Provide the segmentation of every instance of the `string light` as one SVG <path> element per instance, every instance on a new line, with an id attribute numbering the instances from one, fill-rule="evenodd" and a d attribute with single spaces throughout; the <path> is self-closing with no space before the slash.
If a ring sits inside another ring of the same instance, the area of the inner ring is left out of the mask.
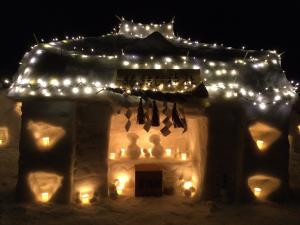
<path id="1" fill-rule="evenodd" d="M 280 65 L 280 56 L 274 51 L 268 51 L 267 54 L 257 57 L 250 55 L 244 58 L 237 58 L 230 62 L 225 62 L 202 59 L 191 56 L 185 56 L 175 57 L 171 56 L 159 57 L 150 56 L 150 58 L 122 53 L 122 55 L 99 55 L 95 54 L 95 48 L 84 48 L 81 46 L 72 46 L 70 51 L 64 48 L 64 42 L 60 42 L 55 37 L 50 43 L 33 46 L 34 51 L 25 54 L 24 59 L 21 63 L 23 71 L 13 84 L 10 90 L 11 95 L 33 96 L 40 94 L 47 97 L 54 96 L 66 96 L 70 94 L 78 95 L 81 93 L 86 95 L 97 94 L 104 87 L 109 87 L 110 83 L 102 85 L 100 81 L 94 80 L 89 80 L 85 77 L 80 77 L 74 80 L 69 78 L 65 78 L 61 80 L 54 78 L 47 79 L 40 77 L 36 77 L 34 73 L 34 67 L 38 61 L 38 57 L 48 51 L 56 51 L 64 55 L 68 54 L 80 60 L 93 60 L 97 57 L 103 63 L 109 63 L 116 68 L 122 67 L 136 69 L 193 69 L 197 70 L 201 68 L 201 73 L 210 97 L 219 96 L 223 96 L 229 98 L 243 97 L 250 101 L 261 110 L 265 110 L 268 104 L 277 104 L 281 103 L 288 104 L 296 96 L 295 93 L 299 84 L 292 86 L 288 84 L 279 88 L 265 87 L 263 91 L 251 90 L 244 82 L 239 83 L 239 77 L 243 72 L 243 67 L 248 69 L 261 70 L 266 69 L 267 66 L 275 66 Z M 123 20 L 119 26 L 119 31 L 108 35 L 125 35 L 126 37 L 143 38 L 156 31 L 159 32 L 170 41 L 188 46 L 192 45 L 196 47 L 201 46 L 209 48 L 225 48 L 221 45 L 215 43 L 211 45 L 179 37 L 175 37 L 172 23 L 158 24 L 137 24 Z M 187 83 L 189 80 L 181 80 L 179 83 L 173 79 L 170 84 L 162 83 L 150 86 L 143 84 L 127 87 L 116 86 L 113 88 L 119 88 L 124 89 L 127 93 L 131 93 L 131 89 L 140 90 L 147 90 L 167 92 L 176 92 L 181 93 L 192 90 L 200 83 Z M 76 37 L 66 37 L 67 40 L 73 40 L 75 45 L 77 40 L 83 40 L 85 37 L 80 36 Z M 30 57 L 28 61 L 25 61 L 27 57 Z M 30 68 L 25 65 L 31 64 Z M 230 46 L 226 49 L 232 49 Z M 53 87 L 61 87 L 58 89 Z"/>

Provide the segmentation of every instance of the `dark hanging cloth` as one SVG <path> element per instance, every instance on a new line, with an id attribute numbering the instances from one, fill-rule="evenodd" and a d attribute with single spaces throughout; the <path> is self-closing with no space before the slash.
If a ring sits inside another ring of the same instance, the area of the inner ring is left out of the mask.
<path id="1" fill-rule="evenodd" d="M 138 105 L 137 119 L 137 123 L 140 124 L 145 124 L 145 115 L 144 111 L 143 106 L 142 98 L 140 98 L 139 107 Z"/>
<path id="2" fill-rule="evenodd" d="M 172 119 L 174 127 L 175 128 L 184 128 L 184 125 L 182 121 L 179 116 L 179 114 L 177 110 L 176 103 L 174 103 L 172 111 Z"/>
<path id="3" fill-rule="evenodd" d="M 154 126 L 160 126 L 159 113 L 157 105 L 155 100 L 153 100 L 152 109 L 152 116 L 151 125 Z"/>

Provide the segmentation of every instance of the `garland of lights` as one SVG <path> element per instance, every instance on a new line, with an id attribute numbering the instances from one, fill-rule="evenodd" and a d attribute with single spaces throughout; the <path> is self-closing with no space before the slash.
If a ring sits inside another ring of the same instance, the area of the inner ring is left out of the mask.
<path id="1" fill-rule="evenodd" d="M 186 56 L 176 57 L 166 56 L 168 57 L 143 57 L 125 54 L 123 51 L 121 55 L 96 55 L 94 47 L 88 50 L 74 46 L 72 51 L 63 49 L 61 45 L 64 43 L 68 43 L 70 39 L 74 41 L 85 39 L 82 36 L 69 38 L 67 35 L 66 39 L 59 43 L 56 37 L 49 44 L 45 44 L 33 46 L 31 54 L 27 53 L 21 63 L 20 73 L 17 79 L 12 85 L 10 89 L 10 95 L 33 96 L 39 95 L 47 97 L 56 96 L 86 96 L 97 95 L 107 88 L 114 88 L 121 89 L 130 95 L 131 90 L 148 90 L 172 93 L 182 93 L 193 90 L 198 84 L 194 83 L 190 80 L 175 80 L 169 79 L 168 83 L 162 83 L 155 85 L 150 81 L 137 83 L 133 86 L 122 86 L 111 83 L 103 84 L 98 80 L 93 80 L 86 77 L 66 78 L 62 79 L 54 78 L 45 79 L 40 77 L 28 78 L 33 75 L 31 67 L 37 62 L 40 55 L 46 51 L 57 51 L 64 55 L 69 55 L 77 58 L 81 60 L 99 60 L 99 62 L 109 63 L 113 68 L 136 69 L 191 69 L 204 71 L 201 74 L 206 87 L 211 97 L 222 96 L 226 98 L 233 98 L 242 97 L 253 102 L 253 104 L 263 110 L 270 104 L 276 104 L 280 102 L 287 104 L 294 98 L 299 84 L 295 82 L 294 86 L 284 86 L 279 88 L 269 87 L 265 87 L 264 92 L 257 92 L 241 85 L 237 81 L 240 72 L 239 68 L 246 66 L 250 66 L 255 70 L 263 70 L 271 65 L 277 66 L 280 65 L 280 56 L 274 51 L 270 51 L 263 57 L 258 58 L 250 55 L 246 58 L 248 51 L 245 50 L 245 57 L 235 59 L 231 62 L 226 62 L 215 61 Z M 108 35 L 120 35 L 138 38 L 143 38 L 155 31 L 159 31 L 168 39 L 189 47 L 200 47 L 225 48 L 216 44 L 210 45 L 202 43 L 190 41 L 179 37 L 175 37 L 173 30 L 173 23 L 143 25 L 123 20 L 119 26 L 119 31 Z M 219 77 L 224 77 L 226 81 L 219 82 Z M 225 49 L 231 49 L 230 46 Z"/>

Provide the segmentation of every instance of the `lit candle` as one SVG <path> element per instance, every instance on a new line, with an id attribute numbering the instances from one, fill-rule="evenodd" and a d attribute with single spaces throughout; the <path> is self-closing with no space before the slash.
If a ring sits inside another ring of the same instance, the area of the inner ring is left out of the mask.
<path id="1" fill-rule="evenodd" d="M 264 141 L 260 140 L 258 140 L 256 141 L 257 147 L 261 150 L 262 150 L 264 146 Z"/>
<path id="2" fill-rule="evenodd" d="M 80 197 L 81 203 L 84 204 L 89 204 L 90 202 L 89 194 L 87 193 L 82 193 Z"/>
<path id="3" fill-rule="evenodd" d="M 48 202 L 49 200 L 49 193 L 48 192 L 45 192 L 41 193 L 41 201 L 44 202 Z"/>
<path id="4" fill-rule="evenodd" d="M 111 152 L 109 157 L 112 161 L 113 160 L 116 158 L 116 153 L 115 152 Z"/>
<path id="5" fill-rule="evenodd" d="M 172 153 L 172 149 L 169 149 L 169 148 L 165 150 L 166 154 L 167 157 L 171 157 Z"/>
<path id="6" fill-rule="evenodd" d="M 121 152 L 120 157 L 125 157 L 125 149 L 123 148 L 121 148 L 120 151 Z"/>
<path id="7" fill-rule="evenodd" d="M 42 142 L 44 146 L 49 146 L 50 142 L 50 141 L 49 137 L 42 137 Z"/>
<path id="8" fill-rule="evenodd" d="M 0 140 L 0 145 L 4 144 L 3 143 L 3 140 L 1 138 Z"/>
<path id="9" fill-rule="evenodd" d="M 192 186 L 193 188 L 193 183 L 191 181 L 187 181 L 183 183 L 183 187 L 185 190 L 189 190 Z"/>
<path id="10" fill-rule="evenodd" d="M 261 188 L 257 187 L 256 187 L 254 189 L 254 195 L 257 197 L 259 197 L 261 193 Z"/>
<path id="11" fill-rule="evenodd" d="M 187 153 L 181 153 L 181 160 L 187 160 Z"/>

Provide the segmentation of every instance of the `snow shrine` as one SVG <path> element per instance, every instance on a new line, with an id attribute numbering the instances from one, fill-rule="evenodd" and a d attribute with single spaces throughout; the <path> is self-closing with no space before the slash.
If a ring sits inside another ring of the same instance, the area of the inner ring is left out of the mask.
<path id="1" fill-rule="evenodd" d="M 19 201 L 59 202 L 64 203 L 74 202 L 89 204 L 107 197 L 113 198 L 169 195 L 200 200 L 228 199 L 236 201 L 286 198 L 288 187 L 289 116 L 296 95 L 280 66 L 280 56 L 274 51 L 260 51 L 232 48 L 214 44 L 207 44 L 174 36 L 173 22 L 160 24 L 143 24 L 122 20 L 116 32 L 98 37 L 68 37 L 61 41 L 55 40 L 49 43 L 39 43 L 23 56 L 19 70 L 8 90 L 8 97 L 18 102 L 16 107 L 21 123 L 19 142 L 19 172 L 16 193 Z M 10 144 L 9 127 L 0 125 L 0 145 Z"/>

